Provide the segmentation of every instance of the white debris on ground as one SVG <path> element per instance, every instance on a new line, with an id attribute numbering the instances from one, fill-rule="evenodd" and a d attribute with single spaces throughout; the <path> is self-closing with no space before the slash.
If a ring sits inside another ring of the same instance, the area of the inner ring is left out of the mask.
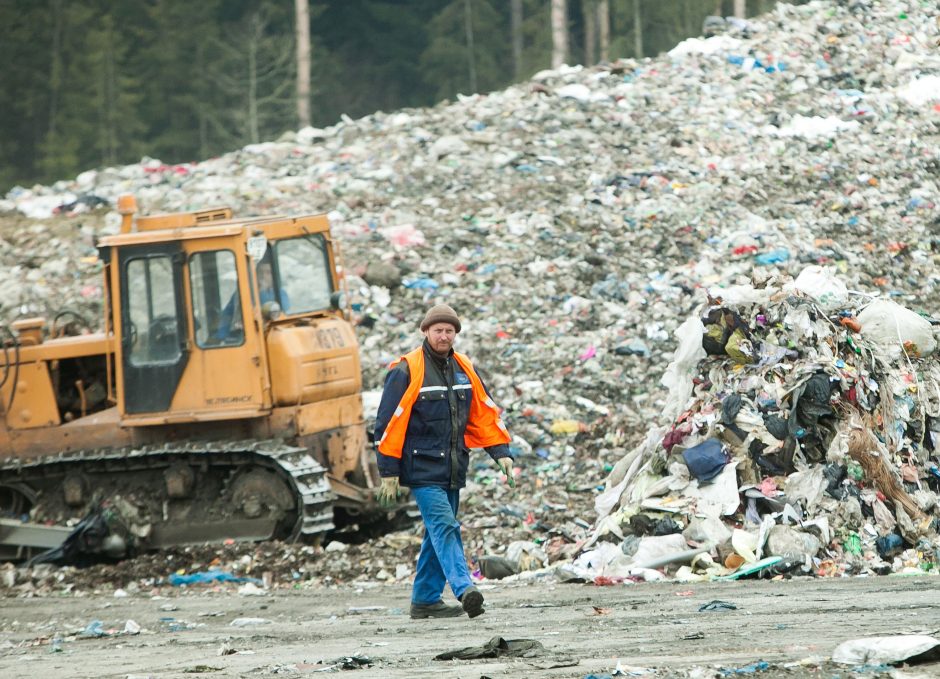
<path id="1" fill-rule="evenodd" d="M 940 239 L 940 54 L 937 49 L 939 9 L 932 3 L 894 0 L 816 1 L 732 25 L 728 34 L 685 42 L 658 58 L 546 71 L 504 91 L 302 130 L 210 160 L 171 166 L 151 158 L 134 165 L 93 170 L 47 187 L 13 188 L 0 203 L 14 225 L 0 237 L 0 309 L 7 318 L 70 307 L 91 318 L 100 317 L 101 295 L 93 238 L 116 229 L 116 215 L 97 205 L 129 191 L 149 213 L 231 205 L 238 214 L 328 212 L 343 252 L 369 388 L 379 389 L 386 364 L 419 341 L 416 325 L 428 305 L 444 300 L 465 319 L 459 344 L 480 364 L 514 434 L 521 486 L 511 495 L 485 457 L 477 457 L 466 505 L 467 549 L 477 556 L 502 556 L 512 542 L 537 543 L 545 558 L 527 559 L 529 569 L 582 557 L 576 577 L 605 577 L 611 561 L 583 556 L 613 544 L 613 579 L 654 577 L 626 552 L 647 554 L 646 565 L 705 548 L 707 556 L 656 568 L 696 577 L 725 574 L 765 558 L 771 537 L 797 544 L 802 568 L 827 573 L 936 568 L 934 528 L 937 459 L 933 447 L 935 363 L 925 327 L 912 346 L 886 344 L 842 324 L 841 317 L 863 322 L 864 302 L 887 299 L 913 312 L 937 313 Z M 823 434 L 797 435 L 793 409 L 817 375 L 830 384 Z M 711 485 L 689 478 L 683 453 L 712 440 L 731 458 Z M 733 346 L 703 360 L 700 333 L 730 323 Z M 826 268 L 814 281 L 833 286 L 829 299 L 810 298 L 799 282 L 812 265 Z M 686 537 L 659 554 L 644 548 L 652 533 L 679 529 Z M 780 441 L 763 429 L 765 416 L 783 419 L 788 434 Z M 736 420 L 722 421 L 722 406 L 732 394 L 742 401 Z M 859 456 L 842 444 L 858 431 L 871 432 Z M 685 428 L 686 438 L 667 450 L 662 439 Z M 595 498 L 604 506 L 598 519 L 591 509 Z"/>

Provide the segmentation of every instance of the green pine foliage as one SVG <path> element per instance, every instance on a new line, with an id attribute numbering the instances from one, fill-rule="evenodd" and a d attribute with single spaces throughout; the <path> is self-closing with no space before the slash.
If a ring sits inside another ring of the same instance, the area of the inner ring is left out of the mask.
<path id="1" fill-rule="evenodd" d="M 90 169 L 138 162 L 144 155 L 170 163 L 204 160 L 255 142 L 275 139 L 297 127 L 294 0 L 1 0 L 0 6 L 0 87 L 0 196 L 16 184 L 51 183 Z M 346 115 L 356 118 L 374 112 L 429 105 L 463 94 L 505 88 L 514 76 L 510 0 L 309 0 L 311 23 L 311 111 L 314 124 L 327 127 Z M 641 26 L 634 26 L 634 0 L 610 0 L 610 58 L 634 57 L 634 32 L 641 29 L 645 56 L 653 55 L 700 31 L 702 19 L 719 6 L 723 14 L 731 11 L 732 0 L 640 0 Z M 524 79 L 551 65 L 550 0 L 523 0 L 521 75 Z M 595 7 L 597 0 L 568 0 L 570 64 L 584 61 L 586 2 Z M 772 0 L 747 0 L 753 11 L 769 10 Z"/>
<path id="2" fill-rule="evenodd" d="M 550 16 L 550 0 L 525 0 L 523 4 L 523 22 L 522 26 L 523 40 L 522 73 L 525 77 L 529 77 L 539 71 L 551 67 L 552 42 Z M 572 9 L 569 5 L 569 17 L 573 16 Z"/>
<path id="3" fill-rule="evenodd" d="M 500 14 L 489 0 L 453 0 L 430 21 L 429 32 L 433 37 L 420 59 L 420 69 L 425 82 L 433 83 L 435 99 L 445 99 L 457 93 L 470 94 L 489 91 L 506 86 L 511 76 L 511 69 L 504 68 L 511 58 L 509 52 L 510 40 L 508 18 Z"/>

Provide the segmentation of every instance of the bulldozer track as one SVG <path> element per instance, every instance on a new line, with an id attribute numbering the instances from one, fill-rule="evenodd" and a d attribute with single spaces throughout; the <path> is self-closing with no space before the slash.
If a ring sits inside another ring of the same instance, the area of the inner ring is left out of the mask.
<path id="1" fill-rule="evenodd" d="M 24 460 L 13 458 L 0 462 L 0 485 L 27 487 L 52 477 L 59 477 L 73 471 L 85 474 L 119 475 L 134 471 L 158 472 L 182 461 L 194 467 L 227 468 L 266 468 L 285 480 L 294 496 L 296 516 L 288 535 L 276 536 L 288 539 L 311 538 L 334 529 L 333 510 L 335 495 L 331 490 L 326 470 L 308 450 L 278 441 L 264 440 L 242 440 L 238 441 L 201 441 L 87 451 Z"/>

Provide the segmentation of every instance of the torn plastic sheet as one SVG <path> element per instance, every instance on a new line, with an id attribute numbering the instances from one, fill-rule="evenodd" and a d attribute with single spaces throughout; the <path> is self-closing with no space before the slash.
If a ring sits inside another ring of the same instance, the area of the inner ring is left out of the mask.
<path id="1" fill-rule="evenodd" d="M 887 664 L 892 665 L 902 663 L 914 664 L 940 661 L 940 641 L 932 637 L 923 635 L 899 635 L 864 638 L 846 641 L 838 645 L 833 652 L 832 659 L 835 663 L 854 665 L 868 665 Z"/>
<path id="2" fill-rule="evenodd" d="M 664 412 L 665 416 L 670 419 L 678 415 L 685 406 L 692 392 L 692 374 L 700 360 L 706 357 L 706 353 L 702 345 L 702 337 L 705 333 L 705 328 L 698 316 L 693 316 L 681 324 L 675 331 L 679 344 L 669 365 L 662 379 L 662 384 L 669 389 L 669 397 Z"/>

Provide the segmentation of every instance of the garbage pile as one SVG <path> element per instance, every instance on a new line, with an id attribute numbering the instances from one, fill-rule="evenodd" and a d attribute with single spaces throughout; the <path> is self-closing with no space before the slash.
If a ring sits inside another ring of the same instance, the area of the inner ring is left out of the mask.
<path id="1" fill-rule="evenodd" d="M 508 544 L 537 541 L 551 563 L 571 557 L 592 534 L 592 501 L 610 470 L 676 399 L 658 381 L 675 348 L 675 333 L 700 303 L 702 289 L 775 285 L 813 265 L 832 266 L 845 286 L 933 313 L 940 305 L 937 265 L 940 254 L 940 99 L 939 8 L 910 0 L 818 1 L 796 7 L 781 3 L 768 15 L 729 25 L 723 34 L 684 42 L 658 58 L 544 71 L 503 91 L 463 96 L 432 108 L 382 112 L 322 129 L 307 128 L 212 159 L 171 165 L 147 157 L 137 164 L 92 170 L 47 187 L 13 188 L 0 203 L 13 228 L 0 230 L 0 315 L 54 315 L 61 299 L 89 318 L 99 318 L 103 291 L 88 241 L 117 229 L 118 215 L 107 210 L 121 193 L 134 193 L 147 214 L 229 204 L 238 215 L 327 212 L 340 245 L 362 352 L 363 383 L 379 390 L 387 364 L 420 341 L 416 325 L 427 306 L 449 302 L 464 319 L 458 346 L 474 358 L 501 407 L 514 439 L 520 486 L 510 495 L 490 462 L 476 456 L 464 510 L 471 554 L 506 558 Z M 748 357 L 762 327 L 750 318 L 726 353 Z M 761 455 L 788 473 L 787 460 Z M 754 402 L 738 418 L 761 411 Z M 52 235 L 56 249 L 38 246 Z"/>
<path id="2" fill-rule="evenodd" d="M 596 502 L 599 518 L 585 551 L 564 572 L 605 582 L 664 577 L 657 569 L 675 564 L 669 571 L 684 579 L 736 577 L 744 574 L 798 572 L 824 575 L 940 572 L 940 364 L 934 327 L 940 320 L 924 317 L 890 300 L 852 292 L 826 268 L 811 265 L 794 280 L 757 287 L 746 285 L 709 289 L 706 305 L 677 329 L 679 345 L 664 378 L 670 389 L 663 425 L 650 430 L 643 442 L 617 462 Z"/>

